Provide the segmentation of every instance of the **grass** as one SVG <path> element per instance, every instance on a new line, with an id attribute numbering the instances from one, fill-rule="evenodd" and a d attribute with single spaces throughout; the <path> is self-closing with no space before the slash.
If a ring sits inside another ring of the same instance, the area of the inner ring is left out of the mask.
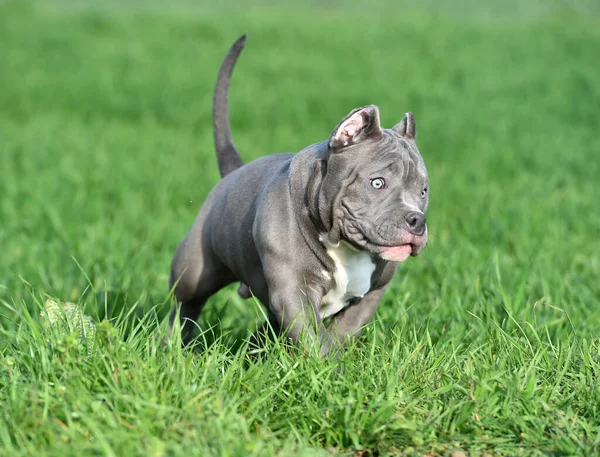
<path id="1" fill-rule="evenodd" d="M 597 5 L 591 2 L 509 3 L 489 3 L 496 14 L 459 14 L 445 3 L 430 10 L 413 4 L 403 12 L 382 0 L 380 8 L 355 10 L 335 1 L 315 9 L 264 2 L 251 9 L 183 3 L 170 10 L 157 5 L 11 2 L 0 4 L 0 247 L 0 456 L 185 456 L 447 455 L 460 449 L 469 455 L 597 455 L 600 451 L 600 234 L 599 187 L 600 26 Z M 201 335 L 197 352 L 157 345 L 160 324 L 169 310 L 168 272 L 171 255 L 218 176 L 210 127 L 210 102 L 217 69 L 231 41 L 246 32 L 249 40 L 233 79 L 231 102 L 234 137 L 246 161 L 275 151 L 293 151 L 326 138 L 341 117 L 357 105 L 379 104 L 384 125 L 394 125 L 408 109 L 416 112 L 420 147 L 431 177 L 430 242 L 423 254 L 404 263 L 363 338 L 345 352 L 339 365 L 273 343 L 265 360 L 248 359 L 244 340 L 262 316 L 258 303 L 240 300 L 232 286 L 212 298 L 200 320 Z M 76 303 L 93 319 L 94 331 L 84 335 L 77 319 L 51 325 L 43 304 L 47 297 Z"/>

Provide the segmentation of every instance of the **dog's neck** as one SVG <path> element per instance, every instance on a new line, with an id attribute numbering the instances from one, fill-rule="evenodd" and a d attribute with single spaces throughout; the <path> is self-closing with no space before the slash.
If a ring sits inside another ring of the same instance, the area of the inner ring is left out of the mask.
<path id="1" fill-rule="evenodd" d="M 321 142 L 310 146 L 299 152 L 292 161 L 290 173 L 290 193 L 294 189 L 303 189 L 304 199 L 292 198 L 294 209 L 294 215 L 301 233 L 313 253 L 328 267 L 333 267 L 331 260 L 319 238 L 319 234 L 326 233 L 330 239 L 333 226 L 333 214 L 323 214 L 319 204 L 321 184 L 327 170 L 327 142 Z"/>

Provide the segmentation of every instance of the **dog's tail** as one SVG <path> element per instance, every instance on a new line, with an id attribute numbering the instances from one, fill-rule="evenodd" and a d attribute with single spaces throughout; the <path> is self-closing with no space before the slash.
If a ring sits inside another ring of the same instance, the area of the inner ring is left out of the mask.
<path id="1" fill-rule="evenodd" d="M 228 112 L 228 93 L 232 72 L 236 62 L 245 44 L 246 36 L 245 34 L 233 44 L 221 65 L 216 83 L 213 101 L 213 131 L 219 169 L 222 178 L 244 164 L 235 145 L 232 138 Z"/>

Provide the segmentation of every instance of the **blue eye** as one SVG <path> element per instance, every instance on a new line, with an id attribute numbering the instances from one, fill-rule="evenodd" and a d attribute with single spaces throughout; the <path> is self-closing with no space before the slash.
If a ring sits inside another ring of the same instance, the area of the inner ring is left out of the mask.
<path id="1" fill-rule="evenodd" d="M 379 190 L 385 187 L 385 180 L 382 178 L 375 178 L 370 180 L 372 187 Z"/>

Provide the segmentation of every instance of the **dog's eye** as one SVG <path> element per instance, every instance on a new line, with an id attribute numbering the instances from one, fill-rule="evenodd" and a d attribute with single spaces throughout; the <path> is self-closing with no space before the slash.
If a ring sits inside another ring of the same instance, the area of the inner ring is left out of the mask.
<path id="1" fill-rule="evenodd" d="M 428 190 L 428 188 L 426 187 L 422 190 L 421 194 L 421 198 L 424 199 L 427 194 Z"/>
<path id="2" fill-rule="evenodd" d="M 373 188 L 377 189 L 381 189 L 385 187 L 385 180 L 382 178 L 373 178 L 375 179 L 371 179 L 370 182 Z"/>

